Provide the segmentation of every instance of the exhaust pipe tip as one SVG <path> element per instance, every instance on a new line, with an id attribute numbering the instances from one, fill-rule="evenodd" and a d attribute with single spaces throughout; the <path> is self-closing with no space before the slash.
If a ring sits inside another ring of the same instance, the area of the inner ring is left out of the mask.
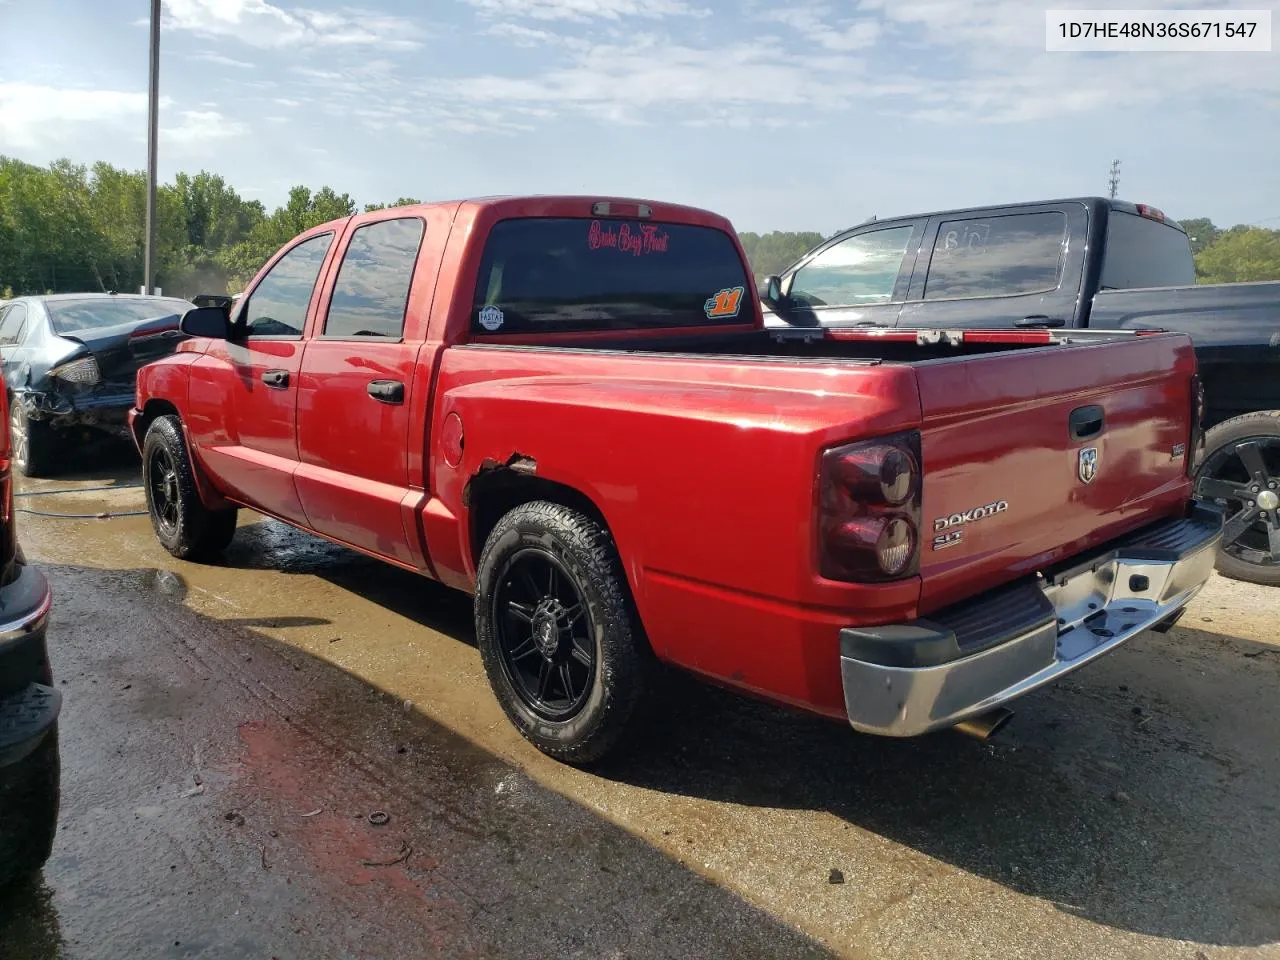
<path id="1" fill-rule="evenodd" d="M 961 721 L 953 726 L 956 731 L 983 741 L 988 740 L 1006 726 L 1013 716 L 1013 711 L 1003 707 L 999 707 L 990 711 Z"/>

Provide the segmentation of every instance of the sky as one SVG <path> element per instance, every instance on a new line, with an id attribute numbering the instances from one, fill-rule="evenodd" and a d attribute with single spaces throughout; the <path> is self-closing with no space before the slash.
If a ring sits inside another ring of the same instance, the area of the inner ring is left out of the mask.
<path id="1" fill-rule="evenodd" d="M 160 176 L 207 168 L 272 209 L 294 184 L 332 187 L 365 202 L 529 193 L 635 196 L 699 205 L 730 216 L 738 230 L 836 230 L 866 219 L 955 207 L 1105 193 L 1111 160 L 1121 159 L 1119 196 L 1186 218 L 1207 215 L 1220 226 L 1251 222 L 1280 228 L 1280 42 L 1271 53 L 1046 53 L 1044 5 L 1011 0 L 516 0 L 164 0 L 162 18 Z M 43 164 L 59 157 L 145 167 L 149 0 L 0 0 L 0 153 Z M 1229 7 L 1209 0 L 1190 4 L 1145 0 L 1144 7 Z M 1231 5 L 1270 9 L 1279 28 L 1275 2 Z M 1092 0 L 1093 9 L 1129 6 Z"/>

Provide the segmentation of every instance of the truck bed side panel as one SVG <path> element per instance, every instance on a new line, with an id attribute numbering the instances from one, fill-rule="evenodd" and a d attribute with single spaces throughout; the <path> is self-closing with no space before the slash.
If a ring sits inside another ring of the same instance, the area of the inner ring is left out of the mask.
<path id="1" fill-rule="evenodd" d="M 1103 329 L 1129 329 L 1160 328 L 1188 334 L 1195 344 L 1208 405 L 1206 427 L 1253 410 L 1280 408 L 1280 281 L 1101 291 L 1094 298 L 1089 316 L 1089 327 Z"/>
<path id="2" fill-rule="evenodd" d="M 650 641 L 661 657 L 743 688 L 795 703 L 823 703 L 839 716 L 841 689 L 831 666 L 837 659 L 838 625 L 863 616 L 880 622 L 911 615 L 920 588 L 916 578 L 889 585 L 835 584 L 816 577 L 813 556 L 818 449 L 829 444 L 916 427 L 919 405 L 910 368 L 847 364 L 615 355 L 582 351 L 457 347 L 444 351 L 431 437 L 445 437 L 444 419 L 460 416 L 465 436 L 463 460 L 454 468 L 433 445 L 432 501 L 423 515 L 432 559 L 448 583 L 450 568 L 464 562 L 469 579 L 476 559 L 469 543 L 468 483 L 519 454 L 533 463 L 536 477 L 566 485 L 586 495 L 604 516 L 615 539 Z M 457 518 L 452 543 L 445 534 L 448 516 Z"/>

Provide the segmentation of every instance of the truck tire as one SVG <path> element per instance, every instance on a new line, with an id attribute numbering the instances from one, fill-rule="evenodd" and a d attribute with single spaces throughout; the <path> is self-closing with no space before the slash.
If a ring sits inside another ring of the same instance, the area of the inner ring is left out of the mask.
<path id="1" fill-rule="evenodd" d="M 0 771 L 0 888 L 26 882 L 39 871 L 49 857 L 56 832 L 60 797 L 60 767 L 56 727 L 47 734 L 35 751 L 17 763 Z"/>
<path id="2" fill-rule="evenodd" d="M 147 430 L 143 446 L 143 479 L 149 515 L 158 541 L 176 558 L 192 560 L 205 559 L 221 554 L 235 537 L 237 509 L 210 510 L 201 502 L 192 466 L 177 416 L 167 415 L 156 418 Z"/>
<path id="3" fill-rule="evenodd" d="M 500 519 L 485 542 L 479 563 L 474 609 L 477 643 L 491 687 L 514 727 L 543 753 L 568 764 L 585 765 L 600 760 L 620 741 L 644 689 L 647 669 L 647 649 L 611 536 L 597 522 L 572 509 L 551 502 L 533 501 L 514 508 Z"/>
<path id="4" fill-rule="evenodd" d="M 35 478 L 47 476 L 50 472 L 57 437 L 46 422 L 30 419 L 26 409 L 18 398 L 10 397 L 10 438 L 13 464 L 23 476 Z"/>
<path id="5" fill-rule="evenodd" d="M 1195 497 L 1225 506 L 1227 517 L 1222 546 L 1216 566 L 1219 573 L 1232 579 L 1270 586 L 1280 586 L 1280 411 L 1261 411 L 1247 414 L 1222 422 L 1207 432 L 1203 454 L 1196 470 Z"/>

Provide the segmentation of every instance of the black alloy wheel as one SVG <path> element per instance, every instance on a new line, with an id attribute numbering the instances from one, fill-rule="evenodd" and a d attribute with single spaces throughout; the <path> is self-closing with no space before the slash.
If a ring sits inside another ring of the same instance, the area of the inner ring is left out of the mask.
<path id="1" fill-rule="evenodd" d="M 153 517 L 164 535 L 175 536 L 179 532 L 181 500 L 177 469 L 170 452 L 166 447 L 157 444 L 150 453 L 147 472 Z"/>
<path id="2" fill-rule="evenodd" d="M 579 712 L 591 692 L 596 670 L 595 631 L 587 606 L 571 575 L 559 560 L 542 550 L 526 549 L 512 555 L 499 577 L 491 615 L 501 656 L 503 669 L 523 703 L 538 716 L 551 721 L 565 721 Z"/>
<path id="3" fill-rule="evenodd" d="M 1280 424 L 1272 413 L 1253 414 L 1223 423 L 1210 432 L 1206 441 L 1206 452 L 1196 474 L 1195 497 L 1223 506 L 1226 516 L 1218 568 L 1220 572 L 1231 578 L 1268 585 L 1280 585 Z"/>

